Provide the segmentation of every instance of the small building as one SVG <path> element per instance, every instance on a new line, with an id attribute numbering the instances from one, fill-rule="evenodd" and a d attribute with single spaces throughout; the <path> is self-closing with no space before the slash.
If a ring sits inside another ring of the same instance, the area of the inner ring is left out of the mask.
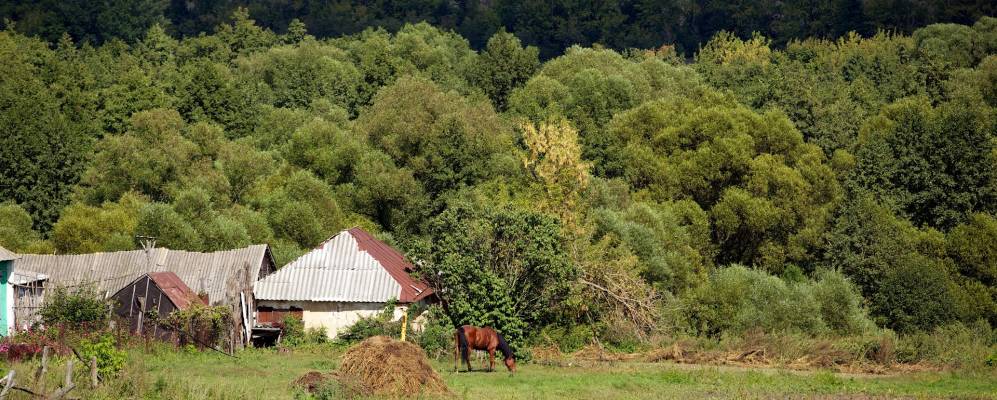
<path id="1" fill-rule="evenodd" d="M 167 327 L 157 321 L 166 319 L 169 315 L 178 310 L 186 310 L 195 304 L 206 305 L 206 300 L 200 297 L 192 290 L 173 272 L 152 272 L 144 275 L 134 280 L 110 297 L 115 314 L 128 322 L 130 332 L 155 338 L 166 341 L 175 341 L 185 334 L 194 335 L 190 332 L 181 333 Z"/>
<path id="2" fill-rule="evenodd" d="M 406 307 L 419 302 L 424 302 L 434 294 L 428 284 L 409 276 L 415 269 L 401 253 L 357 227 L 341 232 L 321 244 L 316 248 L 256 283 L 254 289 L 257 305 L 257 325 L 262 335 L 266 328 L 283 320 L 284 316 L 291 314 L 302 318 L 305 328 L 325 328 L 328 336 L 334 339 L 342 329 L 354 324 L 362 317 L 368 317 L 380 313 L 391 300 L 397 301 L 395 317 L 400 318 Z"/>
<path id="3" fill-rule="evenodd" d="M 262 244 L 236 249 L 205 253 L 157 248 L 142 250 L 69 255 L 55 255 L 21 254 L 17 262 L 17 268 L 44 274 L 48 276 L 47 287 L 78 287 L 82 285 L 94 285 L 105 297 L 109 297 L 148 273 L 161 272 L 172 272 L 184 283 L 197 292 L 207 292 L 211 306 L 224 305 L 230 307 L 234 320 L 230 335 L 232 340 L 229 347 L 242 347 L 248 340 L 251 329 L 255 324 L 252 318 L 254 308 L 253 283 L 274 271 L 275 263 L 268 245 Z"/>
<path id="4" fill-rule="evenodd" d="M 18 258 L 16 254 L 0 246 L 0 336 L 6 336 L 10 333 L 14 326 L 13 299 L 13 291 L 9 283 L 14 269 L 14 265 L 13 261 Z"/>

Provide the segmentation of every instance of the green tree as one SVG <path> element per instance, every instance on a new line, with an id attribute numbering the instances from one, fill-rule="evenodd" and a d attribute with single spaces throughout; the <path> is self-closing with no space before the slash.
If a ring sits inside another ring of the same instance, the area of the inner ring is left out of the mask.
<path id="1" fill-rule="evenodd" d="M 969 213 L 980 211 L 993 212 L 997 200 L 997 163 L 994 159 L 993 133 L 997 128 L 993 114 L 988 108 L 960 102 L 944 103 L 934 108 L 926 98 L 914 98 L 899 102 L 883 109 L 879 116 L 866 122 L 856 151 L 857 163 L 852 179 L 863 187 L 892 202 L 916 224 L 948 229 L 965 219 Z"/>
<path id="2" fill-rule="evenodd" d="M 63 92 L 71 88 L 54 81 L 65 77 L 51 76 L 62 68 L 62 64 L 43 42 L 26 38 L 10 31 L 2 31 L 0 35 L 0 67 L 5 71 L 0 78 L 0 129 L 0 195 L 4 201 L 14 201 L 30 212 L 35 228 L 46 232 L 69 200 L 73 185 L 80 179 L 91 151 L 94 133 L 90 126 L 78 120 L 76 113 L 88 108 L 74 104 L 75 95 Z"/>
<path id="3" fill-rule="evenodd" d="M 523 47 L 517 37 L 503 30 L 492 36 L 488 41 L 487 45 L 477 59 L 474 66 L 469 73 L 469 82 L 482 89 L 498 110 L 506 109 L 507 97 L 512 90 L 526 83 L 539 67 L 538 50 L 531 46 Z"/>
<path id="4" fill-rule="evenodd" d="M 366 134 L 375 147 L 389 155 L 399 167 L 410 169 L 417 180 L 422 183 L 427 193 L 433 195 L 471 185 L 510 170 L 510 164 L 517 162 L 508 151 L 511 147 L 511 133 L 509 128 L 494 112 L 490 104 L 466 99 L 454 92 L 446 92 L 431 82 L 417 78 L 403 78 L 379 92 L 371 108 L 360 116 L 357 127 Z"/>

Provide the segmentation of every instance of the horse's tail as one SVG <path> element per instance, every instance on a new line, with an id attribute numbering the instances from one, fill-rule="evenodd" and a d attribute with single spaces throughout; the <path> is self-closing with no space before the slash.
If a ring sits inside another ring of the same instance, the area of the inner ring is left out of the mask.
<path id="1" fill-rule="evenodd" d="M 498 348 L 502 353 L 505 359 L 514 358 L 514 352 L 501 334 L 496 331 L 496 335 L 498 340 Z"/>
<path id="2" fill-rule="evenodd" d="M 469 347 L 467 338 L 465 332 L 464 328 L 465 327 L 461 326 L 456 329 L 455 336 L 456 347 L 455 356 L 455 369 L 459 369 L 459 360 L 464 359 L 465 361 L 469 359 Z"/>

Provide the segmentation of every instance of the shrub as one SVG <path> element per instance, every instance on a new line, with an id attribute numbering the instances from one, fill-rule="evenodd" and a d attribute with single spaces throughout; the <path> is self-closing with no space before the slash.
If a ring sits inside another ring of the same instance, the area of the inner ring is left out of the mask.
<path id="1" fill-rule="evenodd" d="M 282 343 L 283 343 L 289 346 L 295 346 L 303 343 L 305 339 L 305 333 L 303 320 L 293 315 L 285 315 L 282 321 Z"/>
<path id="2" fill-rule="evenodd" d="M 707 283 L 693 291 L 686 299 L 689 320 L 696 331 L 710 335 L 718 335 L 722 333 L 740 334 L 752 329 L 760 329 L 767 332 L 793 332 L 814 335 L 830 333 L 845 334 L 860 333 L 874 329 L 874 325 L 861 307 L 862 299 L 856 287 L 839 273 L 831 271 L 821 271 L 817 273 L 817 279 L 798 282 L 787 282 L 765 272 L 736 265 L 716 271 Z"/>
<path id="3" fill-rule="evenodd" d="M 920 331 L 929 331 L 936 327 L 952 321 L 957 317 L 958 305 L 954 296 L 953 283 L 943 267 L 929 260 L 917 259 L 912 262 L 901 265 L 887 272 L 882 280 L 879 291 L 874 294 L 872 300 L 874 310 L 883 317 L 886 326 L 900 333 L 910 333 Z"/>
<path id="4" fill-rule="evenodd" d="M 966 325 L 958 322 L 940 326 L 929 332 L 917 332 L 906 336 L 902 336 L 897 347 L 897 361 L 907 363 L 915 363 L 924 362 L 948 366 L 956 368 L 978 368 L 987 364 L 987 360 L 996 349 L 994 345 L 994 332 L 986 321 L 980 321 L 971 325 Z"/>
<path id="5" fill-rule="evenodd" d="M 188 309 L 175 311 L 160 322 L 177 331 L 179 345 L 195 344 L 199 348 L 206 346 L 215 346 L 226 337 L 232 320 L 231 309 L 226 306 L 206 306 L 194 302 Z"/>
<path id="6" fill-rule="evenodd" d="M 80 355 L 85 360 L 95 357 L 97 361 L 98 370 L 101 376 L 111 376 L 116 374 L 123 368 L 126 357 L 126 351 L 116 349 L 114 337 L 110 333 L 106 333 L 91 339 L 89 338 L 82 339 L 80 343 Z"/>
<path id="7" fill-rule="evenodd" d="M 322 344 L 328 342 L 328 335 L 327 330 L 324 326 L 322 327 L 312 328 L 308 328 L 305 332 L 304 338 L 304 342 L 308 344 Z"/>
<path id="8" fill-rule="evenodd" d="M 361 317 L 357 322 L 341 331 L 337 337 L 337 341 L 344 343 L 355 343 L 370 337 L 381 335 L 395 337 L 400 336 L 401 326 L 401 321 L 392 321 L 393 317 L 394 302 L 389 302 L 380 313 L 367 317 Z"/>
<path id="9" fill-rule="evenodd" d="M 419 345 L 430 357 L 439 358 L 450 353 L 454 345 L 454 339 L 453 335 L 454 331 L 453 323 L 445 313 L 441 307 L 433 305 L 426 312 L 426 321 L 422 328 L 422 332 L 413 332 L 413 341 Z M 415 310 L 412 315 L 418 315 Z"/>
<path id="10" fill-rule="evenodd" d="M 78 328 L 82 330 L 105 326 L 108 316 L 108 308 L 101 293 L 92 285 L 84 285 L 71 290 L 65 287 L 58 287 L 48 294 L 45 302 L 39 312 L 43 322 L 48 326 L 61 325 Z"/>

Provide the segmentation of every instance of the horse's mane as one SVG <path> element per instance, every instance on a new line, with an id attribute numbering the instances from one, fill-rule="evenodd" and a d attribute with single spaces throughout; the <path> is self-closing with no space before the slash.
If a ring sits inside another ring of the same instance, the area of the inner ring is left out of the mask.
<path id="1" fill-rule="evenodd" d="M 496 331 L 496 335 L 498 340 L 498 348 L 502 353 L 505 359 L 514 358 L 514 354 L 513 351 L 501 334 Z"/>

